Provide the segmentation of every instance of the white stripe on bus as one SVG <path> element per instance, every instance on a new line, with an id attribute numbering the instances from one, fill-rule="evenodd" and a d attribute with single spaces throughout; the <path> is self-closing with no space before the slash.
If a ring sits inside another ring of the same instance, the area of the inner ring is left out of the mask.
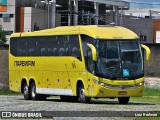
<path id="1" fill-rule="evenodd" d="M 39 94 L 43 94 L 56 95 L 67 95 L 72 96 L 73 94 L 72 90 L 70 89 L 62 89 L 48 88 L 36 88 L 36 93 Z"/>

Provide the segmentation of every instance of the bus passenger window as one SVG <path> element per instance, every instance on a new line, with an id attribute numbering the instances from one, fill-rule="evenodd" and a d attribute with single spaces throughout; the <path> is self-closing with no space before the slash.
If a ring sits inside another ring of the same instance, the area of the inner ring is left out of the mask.
<path id="1" fill-rule="evenodd" d="M 18 52 L 19 57 L 20 56 L 25 55 L 25 49 L 19 49 Z"/>
<path id="2" fill-rule="evenodd" d="M 72 56 L 77 57 L 79 56 L 77 56 L 78 54 L 78 50 L 75 46 L 73 49 L 72 47 Z"/>
<path id="3" fill-rule="evenodd" d="M 69 48 L 67 46 L 66 51 L 66 56 L 69 56 Z"/>
<path id="4" fill-rule="evenodd" d="M 74 35 L 70 36 L 69 37 L 69 42 L 68 42 L 70 50 L 70 55 L 79 59 L 80 61 L 81 59 L 80 48 L 78 36 Z"/>
<path id="5" fill-rule="evenodd" d="M 64 56 L 65 55 L 65 51 L 64 48 L 60 48 L 59 51 L 59 56 Z"/>
<path id="6" fill-rule="evenodd" d="M 52 48 L 48 48 L 48 52 L 47 50 L 48 54 L 48 55 L 52 55 Z"/>
<path id="7" fill-rule="evenodd" d="M 46 55 L 46 49 L 45 48 L 41 48 L 41 55 Z"/>
<path id="8" fill-rule="evenodd" d="M 34 55 L 35 51 L 33 48 L 30 48 L 29 51 L 29 55 Z"/>
<path id="9" fill-rule="evenodd" d="M 18 39 L 20 38 L 11 38 L 10 43 L 10 53 L 13 55 L 17 56 L 19 52 L 19 50 L 17 46 L 18 44 Z"/>
<path id="10" fill-rule="evenodd" d="M 58 49 L 57 48 L 53 48 L 53 55 L 57 55 L 58 53 Z"/>

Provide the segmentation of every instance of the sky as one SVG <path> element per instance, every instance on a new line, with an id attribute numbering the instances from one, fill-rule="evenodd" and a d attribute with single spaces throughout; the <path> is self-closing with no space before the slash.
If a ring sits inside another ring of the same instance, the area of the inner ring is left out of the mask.
<path id="1" fill-rule="evenodd" d="M 131 8 L 160 8 L 160 0 L 122 0 L 124 1 L 131 2 L 130 5 Z"/>

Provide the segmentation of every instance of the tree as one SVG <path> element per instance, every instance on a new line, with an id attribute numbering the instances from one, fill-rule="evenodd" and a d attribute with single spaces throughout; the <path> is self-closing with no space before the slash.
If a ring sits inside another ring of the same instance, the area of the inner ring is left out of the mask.
<path id="1" fill-rule="evenodd" d="M 0 26 L 0 44 L 3 44 L 7 41 L 6 36 L 4 32 Z"/>

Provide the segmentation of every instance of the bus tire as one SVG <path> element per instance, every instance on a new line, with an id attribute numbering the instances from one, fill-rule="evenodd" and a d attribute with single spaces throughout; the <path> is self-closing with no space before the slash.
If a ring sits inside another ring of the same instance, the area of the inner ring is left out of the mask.
<path id="1" fill-rule="evenodd" d="M 36 86 L 35 82 L 32 82 L 30 88 L 31 99 L 34 100 L 39 100 L 39 96 L 36 92 Z"/>
<path id="2" fill-rule="evenodd" d="M 31 99 L 29 87 L 28 88 L 26 81 L 23 85 L 23 89 L 22 87 L 23 91 L 24 92 L 22 92 L 25 100 L 30 100 Z"/>
<path id="3" fill-rule="evenodd" d="M 130 97 L 118 97 L 119 103 L 122 104 L 128 104 Z"/>
<path id="4" fill-rule="evenodd" d="M 80 84 L 78 87 L 78 101 L 82 103 L 89 103 L 91 99 L 91 97 L 87 97 L 85 96 L 85 92 L 83 84 Z"/>

